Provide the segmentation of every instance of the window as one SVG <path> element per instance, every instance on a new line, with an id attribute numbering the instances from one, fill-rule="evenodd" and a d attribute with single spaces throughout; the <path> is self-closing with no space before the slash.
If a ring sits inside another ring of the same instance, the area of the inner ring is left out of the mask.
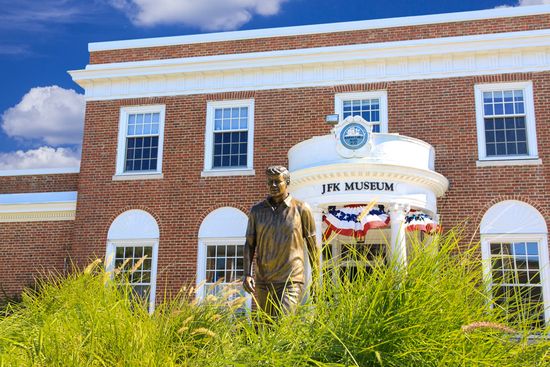
<path id="1" fill-rule="evenodd" d="M 528 204 L 514 200 L 507 200 L 499 203 L 490 208 L 484 216 L 480 225 L 482 248 L 482 255 L 484 263 L 484 272 L 489 288 L 490 293 L 496 305 L 506 304 L 512 321 L 519 316 L 516 311 L 519 304 L 527 313 L 521 316 L 531 317 L 533 326 L 541 326 L 545 323 L 550 322 L 550 274 L 548 258 L 547 228 L 545 220 L 537 210 Z"/>
<path id="2" fill-rule="evenodd" d="M 165 106 L 161 105 L 151 106 L 125 107 L 121 109 L 119 131 L 119 137 L 117 159 L 116 175 L 120 176 L 129 175 L 143 175 L 158 174 L 162 172 L 162 155 Z"/>
<path id="3" fill-rule="evenodd" d="M 197 273 L 198 297 L 204 297 L 208 295 L 218 295 L 233 289 L 238 290 L 230 298 L 247 295 L 242 288 L 243 264 L 243 254 L 248 217 L 238 209 L 227 207 L 223 207 L 215 210 L 208 214 L 201 224 L 199 231 L 199 240 Z M 250 298 L 247 302 L 250 308 Z"/>
<path id="4" fill-rule="evenodd" d="M 253 174 L 253 117 L 254 113 L 253 106 L 253 100 L 238 100 L 236 101 L 225 101 L 209 102 L 207 106 L 207 116 L 205 146 L 205 163 L 203 176 L 218 175 L 240 175 Z"/>
<path id="5" fill-rule="evenodd" d="M 120 277 L 127 280 L 132 288 L 135 294 L 145 300 L 148 300 L 151 294 L 151 283 L 153 248 L 153 243 L 147 244 L 143 242 L 138 244 L 134 243 L 114 243 L 115 248 L 114 269 L 120 269 Z"/>
<path id="6" fill-rule="evenodd" d="M 534 159 L 538 158 L 532 87 L 532 82 L 522 82 L 520 83 L 488 84 L 475 86 L 478 145 L 479 160 L 503 160 Z"/>
<path id="7" fill-rule="evenodd" d="M 512 308 L 515 301 L 522 303 L 529 313 L 529 314 L 534 315 L 533 326 L 540 326 L 544 325 L 544 307 L 542 285 L 540 275 L 540 270 L 538 242 L 508 242 L 490 241 L 491 287 L 492 297 L 496 304 L 500 304 L 512 301 Z"/>
<path id="8" fill-rule="evenodd" d="M 155 303 L 157 259 L 158 255 L 159 229 L 156 221 L 152 215 L 142 210 L 129 210 L 118 216 L 111 225 L 108 232 L 106 258 L 106 271 L 120 270 L 120 275 L 127 279 L 136 296 L 142 297 L 148 304 L 149 312 L 153 311 Z"/>
<path id="9" fill-rule="evenodd" d="M 352 116 L 359 115 L 367 121 L 374 123 L 373 128 L 373 132 L 388 133 L 387 102 L 387 93 L 384 91 L 376 91 L 374 92 L 348 93 L 335 94 L 335 113 L 339 114 L 341 120 L 342 120 L 351 115 Z"/>
<path id="10" fill-rule="evenodd" d="M 244 295 L 241 289 L 240 281 L 242 280 L 243 272 L 243 253 L 244 245 L 243 241 L 205 241 L 204 244 L 206 247 L 206 274 L 204 287 L 205 287 L 204 293 L 216 295 L 220 294 L 229 287 L 239 289 L 240 295 Z"/>

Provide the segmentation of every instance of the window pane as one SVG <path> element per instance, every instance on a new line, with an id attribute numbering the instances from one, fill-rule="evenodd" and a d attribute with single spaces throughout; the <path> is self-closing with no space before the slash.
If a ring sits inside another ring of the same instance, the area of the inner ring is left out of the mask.
<path id="1" fill-rule="evenodd" d="M 532 255 L 538 255 L 538 243 L 534 242 L 528 242 L 527 245 L 527 254 Z"/>

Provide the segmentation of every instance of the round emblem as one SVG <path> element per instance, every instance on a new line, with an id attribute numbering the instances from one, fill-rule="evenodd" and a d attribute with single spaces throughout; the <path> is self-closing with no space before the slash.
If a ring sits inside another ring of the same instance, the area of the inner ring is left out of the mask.
<path id="1" fill-rule="evenodd" d="M 364 126 L 358 123 L 350 123 L 342 129 L 340 135 L 340 139 L 343 146 L 349 149 L 355 150 L 361 148 L 366 144 L 368 136 L 368 132 Z"/>

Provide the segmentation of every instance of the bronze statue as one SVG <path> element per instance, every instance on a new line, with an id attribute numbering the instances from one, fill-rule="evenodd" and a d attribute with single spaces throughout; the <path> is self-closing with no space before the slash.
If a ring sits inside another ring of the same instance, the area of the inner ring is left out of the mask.
<path id="1" fill-rule="evenodd" d="M 243 288 L 250 293 L 256 293 L 256 299 L 259 308 L 272 316 L 278 315 L 279 311 L 286 313 L 293 312 L 302 299 L 305 291 L 305 271 L 304 242 L 306 245 L 315 280 L 320 266 L 320 252 L 316 244 L 315 235 L 315 223 L 311 210 L 307 204 L 291 197 L 288 191 L 290 180 L 289 171 L 283 166 L 270 166 L 266 171 L 269 194 L 267 198 L 253 206 L 250 212 L 244 250 L 244 269 Z M 251 269 L 253 256 L 256 255 L 255 277 L 252 277 Z"/>

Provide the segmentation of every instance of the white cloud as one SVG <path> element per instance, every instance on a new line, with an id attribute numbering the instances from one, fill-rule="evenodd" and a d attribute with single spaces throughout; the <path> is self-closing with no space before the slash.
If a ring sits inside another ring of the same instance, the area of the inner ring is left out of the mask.
<path id="1" fill-rule="evenodd" d="M 19 0 L 15 1 L 7 0 L 0 0 L 0 9 L 3 9 L 0 13 L 0 28 L 6 28 L 11 30 L 28 31 L 39 31 L 46 32 L 50 30 L 52 24 L 61 24 L 74 23 L 82 20 L 87 17 L 87 10 L 91 7 L 74 0 L 43 0 L 39 1 L 33 0 Z"/>
<path id="2" fill-rule="evenodd" d="M 511 6 L 507 5 L 500 5 L 494 8 L 507 8 L 519 6 L 523 6 L 542 5 L 550 5 L 550 0 L 519 0 L 516 4 Z"/>
<path id="3" fill-rule="evenodd" d="M 30 52 L 27 45 L 18 45 L 6 44 L 0 43 L 0 55 L 22 55 L 29 54 Z"/>
<path id="4" fill-rule="evenodd" d="M 550 5 L 550 0 L 520 0 L 518 4 L 518 6 L 522 6 L 539 5 Z"/>
<path id="5" fill-rule="evenodd" d="M 20 151 L 5 153 L 0 153 L 0 170 L 25 169 L 65 168 L 74 167 L 79 167 L 80 163 L 80 152 L 78 149 L 62 148 L 54 148 L 45 146 L 37 149 L 25 151 Z"/>
<path id="6" fill-rule="evenodd" d="M 64 89 L 57 86 L 37 87 L 30 90 L 17 105 L 6 110 L 2 115 L 2 128 L 8 136 L 19 139 L 43 142 L 49 145 L 81 144 L 85 109 L 85 103 L 84 96 L 77 93 L 73 90 Z"/>
<path id="7" fill-rule="evenodd" d="M 281 4 L 290 0 L 108 0 L 112 6 L 125 12 L 134 24 L 142 26 L 151 26 L 159 24 L 182 24 L 199 28 L 205 30 L 230 30 L 238 28 L 247 22 L 256 14 L 264 16 L 276 15 L 280 10 Z"/>

